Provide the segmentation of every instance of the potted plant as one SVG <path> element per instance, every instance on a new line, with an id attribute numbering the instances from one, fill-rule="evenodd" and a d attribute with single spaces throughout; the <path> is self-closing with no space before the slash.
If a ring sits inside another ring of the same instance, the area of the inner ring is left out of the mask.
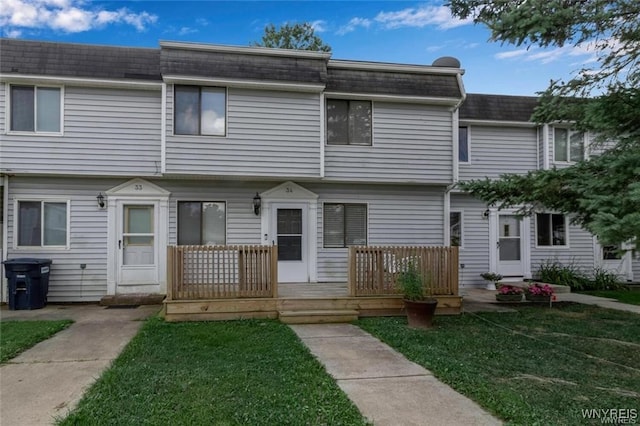
<path id="1" fill-rule="evenodd" d="M 495 296 L 497 301 L 508 302 L 521 302 L 524 291 L 522 288 L 516 286 L 504 284 L 499 287 L 498 292 Z"/>
<path id="2" fill-rule="evenodd" d="M 536 302 L 540 302 L 551 303 L 552 300 L 555 300 L 555 296 L 553 288 L 547 284 L 533 283 L 526 288 L 525 295 L 525 299 L 529 301 Z"/>
<path id="3" fill-rule="evenodd" d="M 431 327 L 438 301 L 432 296 L 431 279 L 430 275 L 423 277 L 413 262 L 407 264 L 406 270 L 400 273 L 397 282 L 399 289 L 403 295 L 405 308 L 409 327 L 427 329 Z"/>
<path id="4" fill-rule="evenodd" d="M 501 280 L 503 276 L 499 274 L 491 272 L 487 272 L 480 274 L 482 278 L 488 281 L 488 283 L 486 287 L 487 290 L 496 290 L 496 286 L 497 282 Z"/>

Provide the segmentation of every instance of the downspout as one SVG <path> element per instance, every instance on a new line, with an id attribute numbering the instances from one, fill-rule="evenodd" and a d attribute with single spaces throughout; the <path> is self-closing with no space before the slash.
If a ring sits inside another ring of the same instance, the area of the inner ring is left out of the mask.
<path id="1" fill-rule="evenodd" d="M 8 225 L 9 181 L 9 176 L 4 175 L 3 180 L 3 198 L 2 237 L 2 257 L 5 258 L 0 260 L 3 260 L 7 258 L 8 252 Z M 3 273 L 0 281 L 1 287 L 0 286 L 1 299 L 3 302 L 7 302 L 7 281 Z"/>
<path id="2" fill-rule="evenodd" d="M 325 115 L 325 94 L 321 92 L 320 97 L 320 108 L 319 112 L 320 120 L 320 172 L 320 178 L 325 178 L 325 134 L 326 130 Z"/>
<path id="3" fill-rule="evenodd" d="M 160 135 L 161 151 L 161 173 L 164 175 L 166 172 L 166 126 L 167 98 L 166 100 L 167 92 L 167 84 L 163 82 L 162 84 L 161 97 L 161 131 Z"/>

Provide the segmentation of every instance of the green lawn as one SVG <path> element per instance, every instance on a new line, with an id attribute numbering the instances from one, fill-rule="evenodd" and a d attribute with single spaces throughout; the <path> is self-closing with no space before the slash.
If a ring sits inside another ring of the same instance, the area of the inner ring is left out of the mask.
<path id="1" fill-rule="evenodd" d="M 287 326 L 275 321 L 266 320 L 184 323 L 166 323 L 156 317 L 147 321 L 139 333 L 110 368 L 86 394 L 75 411 L 60 423 L 64 425 L 104 424 L 193 425 L 352 425 L 365 424 L 365 420 L 323 368 L 312 356 Z"/>
<path id="2" fill-rule="evenodd" d="M 0 363 L 4 363 L 43 340 L 64 329 L 73 322 L 69 320 L 49 321 L 11 321 L 0 321 Z"/>
<path id="3" fill-rule="evenodd" d="M 640 291 L 620 290 L 603 290 L 599 291 L 583 291 L 579 293 L 581 293 L 596 296 L 610 298 L 615 299 L 623 303 L 638 305 L 640 305 Z"/>
<path id="4" fill-rule="evenodd" d="M 537 425 L 574 425 L 589 424 L 583 417 L 582 410 L 622 408 L 640 410 L 640 316 L 628 313 L 608 310 L 586 305 L 555 304 L 553 308 L 538 306 L 517 307 L 517 313 L 486 313 L 436 318 L 433 330 L 421 331 L 408 329 L 404 318 L 374 318 L 359 320 L 358 325 L 433 372 L 436 377 L 474 400 L 498 417 L 512 424 Z"/>

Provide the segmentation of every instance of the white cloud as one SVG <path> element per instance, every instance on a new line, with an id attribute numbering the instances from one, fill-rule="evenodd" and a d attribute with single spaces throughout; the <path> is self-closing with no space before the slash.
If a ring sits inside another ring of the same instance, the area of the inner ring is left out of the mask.
<path id="1" fill-rule="evenodd" d="M 597 62 L 597 52 L 603 49 L 613 49 L 617 44 L 615 40 L 603 40 L 599 41 L 594 41 L 586 42 L 576 46 L 565 46 L 546 50 L 542 50 L 537 48 L 525 49 L 519 49 L 505 52 L 501 52 L 494 55 L 495 59 L 518 59 L 530 62 L 538 62 L 543 64 L 547 64 L 569 57 L 574 57 L 585 58 L 577 62 L 575 62 L 571 65 L 584 65 Z"/>
<path id="2" fill-rule="evenodd" d="M 336 33 L 339 35 L 343 35 L 354 31 L 360 27 L 364 28 L 368 28 L 372 25 L 372 21 L 366 18 L 354 17 L 345 25 L 339 28 Z"/>
<path id="3" fill-rule="evenodd" d="M 8 30 L 4 35 L 9 38 L 17 38 L 21 37 L 22 33 L 22 31 L 18 30 Z"/>
<path id="4" fill-rule="evenodd" d="M 445 6 L 432 6 L 429 5 L 416 8 L 407 8 L 399 11 L 389 12 L 381 12 L 373 19 L 388 29 L 395 29 L 405 27 L 412 27 L 423 28 L 427 26 L 435 26 L 440 29 L 448 29 L 472 23 L 472 18 L 461 20 L 452 16 L 450 9 Z"/>
<path id="5" fill-rule="evenodd" d="M 315 30 L 313 31 L 319 33 L 326 32 L 327 28 L 327 22 L 323 20 L 317 20 L 312 22 L 311 23 L 311 27 Z"/>
<path id="6" fill-rule="evenodd" d="M 190 27 L 182 27 L 177 31 L 178 35 L 185 35 L 198 32 L 198 30 Z"/>
<path id="7" fill-rule="evenodd" d="M 148 25 L 157 22 L 157 16 L 146 12 L 137 13 L 125 8 L 114 10 L 106 10 L 92 7 L 91 3 L 80 0 L 3 0 L 3 6 L 0 10 L 0 24 L 5 35 L 21 33 L 25 29 L 49 29 L 71 33 L 87 31 L 95 28 L 99 28 L 111 24 L 124 24 L 131 25 L 139 31 L 145 30 Z"/>

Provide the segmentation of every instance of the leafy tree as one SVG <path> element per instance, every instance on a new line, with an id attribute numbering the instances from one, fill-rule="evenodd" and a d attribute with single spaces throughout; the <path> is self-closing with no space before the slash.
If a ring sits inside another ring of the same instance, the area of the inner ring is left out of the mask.
<path id="1" fill-rule="evenodd" d="M 331 47 L 323 42 L 321 38 L 315 34 L 313 26 L 309 23 L 297 23 L 295 24 L 285 24 L 278 28 L 272 24 L 266 25 L 261 41 L 252 43 L 255 46 L 289 49 L 331 52 Z"/>
<path id="2" fill-rule="evenodd" d="M 490 204 L 502 207 L 524 205 L 523 212 L 529 213 L 537 209 L 549 209 L 572 215 L 573 221 L 593 233 L 604 243 L 618 243 L 629 240 L 640 240 L 640 0 L 523 0 L 503 1 L 481 0 L 450 0 L 449 5 L 454 16 L 461 18 L 473 17 L 475 22 L 486 25 L 491 31 L 491 40 L 523 46 L 554 47 L 572 46 L 590 50 L 597 60 L 592 65 L 578 70 L 571 79 L 551 81 L 550 86 L 542 93 L 533 118 L 538 123 L 561 121 L 572 121 L 576 128 L 596 134 L 598 143 L 615 140 L 615 148 L 565 169 L 538 170 L 524 175 L 504 175 L 497 181 L 482 180 L 459 183 L 461 188 Z"/>

